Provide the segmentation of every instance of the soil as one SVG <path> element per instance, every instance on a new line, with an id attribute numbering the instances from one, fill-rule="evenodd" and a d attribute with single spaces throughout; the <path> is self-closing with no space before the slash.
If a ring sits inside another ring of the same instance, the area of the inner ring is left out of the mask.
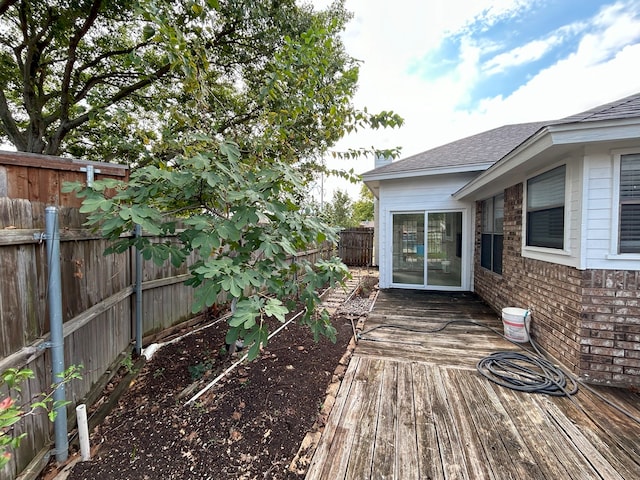
<path id="1" fill-rule="evenodd" d="M 243 363 L 190 405 L 185 403 L 242 355 L 243 351 L 231 356 L 225 353 L 226 322 L 222 321 L 162 347 L 142 368 L 116 406 L 101 424 L 91 432 L 92 459 L 67 468 L 68 480 L 169 479 L 303 479 L 305 461 L 298 462 L 299 469 L 290 469 L 293 460 L 299 454 L 310 456 L 313 446 L 304 451 L 300 448 L 307 433 L 323 429 L 331 403 L 324 399 L 344 373 L 350 352 L 348 347 L 353 336 L 353 324 L 365 316 L 372 298 L 371 289 L 366 289 L 338 308 L 331 321 L 337 330 L 337 342 L 333 343 L 325 338 L 316 343 L 308 328 L 292 323 L 271 339 L 257 360 Z M 105 397 L 115 388 L 112 382 L 105 391 Z M 53 478 L 49 471 L 41 478 Z"/>

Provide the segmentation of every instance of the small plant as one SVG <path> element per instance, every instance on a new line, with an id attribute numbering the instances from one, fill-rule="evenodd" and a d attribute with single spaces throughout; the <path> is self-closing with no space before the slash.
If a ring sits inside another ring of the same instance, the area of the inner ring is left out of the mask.
<path id="1" fill-rule="evenodd" d="M 72 380 L 81 378 L 80 371 L 84 366 L 72 365 L 59 375 L 60 381 L 51 385 L 48 391 L 37 395 L 35 400 L 29 405 L 24 406 L 19 404 L 21 389 L 20 384 L 26 380 L 34 378 L 34 372 L 29 369 L 18 369 L 12 368 L 7 370 L 0 375 L 0 388 L 5 384 L 8 389 L 8 396 L 0 401 L 0 470 L 10 461 L 12 455 L 11 451 L 18 448 L 26 433 L 15 437 L 11 435 L 12 427 L 27 415 L 32 415 L 41 410 L 46 411 L 49 420 L 53 422 L 57 415 L 57 410 L 69 404 L 69 401 L 53 401 L 53 393 L 60 385 L 68 383 Z"/>
<path id="2" fill-rule="evenodd" d="M 205 373 L 213 368 L 213 363 L 210 359 L 205 361 L 188 367 L 189 372 L 193 380 L 197 380 L 203 377 Z"/>
<path id="3" fill-rule="evenodd" d="M 134 364 L 132 358 L 131 353 L 128 353 L 119 364 L 126 370 L 127 374 L 131 374 L 134 370 Z"/>
<path id="4" fill-rule="evenodd" d="M 164 367 L 160 367 L 153 372 L 153 378 L 165 377 L 164 376 L 165 372 L 165 368 Z"/>
<path id="5" fill-rule="evenodd" d="M 137 447 L 138 446 L 134 445 L 130 454 L 130 462 L 134 462 L 136 460 L 137 454 Z"/>

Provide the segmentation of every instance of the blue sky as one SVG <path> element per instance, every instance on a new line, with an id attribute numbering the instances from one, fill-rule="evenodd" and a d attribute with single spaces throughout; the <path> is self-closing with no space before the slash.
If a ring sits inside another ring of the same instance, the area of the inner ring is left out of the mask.
<path id="1" fill-rule="evenodd" d="M 479 72 L 475 84 L 471 86 L 463 106 L 469 108 L 477 107 L 480 99 L 500 95 L 509 96 L 541 70 L 552 67 L 556 63 L 574 52 L 582 34 L 588 33 L 591 21 L 599 12 L 602 3 L 595 1 L 572 2 L 565 0 L 551 0 L 544 2 L 532 2 L 526 7 L 507 15 L 491 18 L 490 11 L 473 19 L 465 28 L 443 37 L 440 45 L 428 51 L 424 57 L 416 59 L 407 69 L 408 75 L 416 75 L 429 79 L 445 76 L 455 69 L 466 47 L 472 46 L 478 49 Z"/>
<path id="2" fill-rule="evenodd" d="M 640 0 L 346 0 L 346 7 L 355 14 L 343 37 L 349 54 L 362 61 L 359 90 L 355 99 L 356 105 L 374 110 L 393 110 L 405 118 L 406 124 L 400 129 L 377 132 L 361 132 L 345 139 L 337 149 L 373 145 L 380 148 L 403 147 L 402 158 L 475 133 L 506 124 L 560 118 L 640 91 L 640 79 L 636 73 L 640 64 Z M 343 166 L 363 172 L 373 168 L 373 159 Z M 329 187 L 325 197 L 330 199 L 331 189 L 348 187 L 324 182 Z M 312 0 L 320 8 L 329 0 Z M 353 197 L 357 197 L 358 188 L 348 188 Z"/>

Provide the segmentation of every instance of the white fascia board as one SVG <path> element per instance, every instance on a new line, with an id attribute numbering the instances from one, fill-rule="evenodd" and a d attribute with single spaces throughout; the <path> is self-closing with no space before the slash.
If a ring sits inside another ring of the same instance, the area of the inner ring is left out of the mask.
<path id="1" fill-rule="evenodd" d="M 553 140 L 546 127 L 527 140 L 514 150 L 501 159 L 477 177 L 468 183 L 452 195 L 454 199 L 459 200 L 467 199 L 477 191 L 507 174 L 514 168 L 525 163 L 530 159 L 547 149 L 553 146 Z"/>
<path id="2" fill-rule="evenodd" d="M 478 171 L 484 171 L 492 165 L 491 163 L 485 163 L 481 164 L 447 167 L 439 167 L 415 170 L 374 174 L 376 173 L 366 174 L 362 175 L 362 179 L 366 183 L 374 181 L 379 181 L 421 177 L 447 174 L 464 173 Z"/>
<path id="3" fill-rule="evenodd" d="M 636 118 L 622 121 L 618 120 L 591 122 L 584 122 L 576 124 L 570 124 L 552 125 L 548 127 L 549 131 L 552 135 L 554 145 L 561 145 L 581 143 L 589 143 L 607 141 L 613 141 L 640 138 L 640 119 Z"/>
<path id="4" fill-rule="evenodd" d="M 379 181 L 371 180 L 365 180 L 363 179 L 364 184 L 367 186 L 374 196 L 375 198 L 379 199 L 379 190 L 380 186 Z"/>

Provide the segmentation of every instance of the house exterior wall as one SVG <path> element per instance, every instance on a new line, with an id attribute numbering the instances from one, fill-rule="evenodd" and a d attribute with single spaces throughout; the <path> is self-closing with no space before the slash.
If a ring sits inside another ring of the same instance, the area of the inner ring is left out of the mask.
<path id="1" fill-rule="evenodd" d="M 474 177 L 475 173 L 438 175 L 416 179 L 404 179 L 383 181 L 380 185 L 379 196 L 378 244 L 380 273 L 380 288 L 389 288 L 392 283 L 392 213 L 411 212 L 418 212 L 463 211 L 463 255 L 467 266 L 463 273 L 462 288 L 470 291 L 472 278 L 470 269 L 472 250 L 473 206 L 472 202 L 461 202 L 452 198 L 452 194 Z"/>
<path id="2" fill-rule="evenodd" d="M 584 163 L 585 221 L 583 225 L 583 233 L 585 254 L 584 259 L 584 268 L 591 269 L 620 270 L 640 270 L 640 254 L 617 254 L 618 242 L 618 224 L 619 160 L 621 154 L 632 153 L 640 153 L 640 144 L 636 143 L 621 143 L 607 147 L 601 146 L 594 146 L 585 150 Z"/>
<path id="3" fill-rule="evenodd" d="M 576 375 L 593 382 L 620 385 L 640 385 L 640 294 L 638 290 L 640 272 L 634 270 L 586 269 L 523 256 L 523 214 L 524 184 L 520 183 L 505 189 L 503 268 L 502 276 L 480 267 L 480 225 L 482 202 L 476 202 L 474 281 L 474 290 L 499 312 L 503 307 L 514 306 L 532 309 L 531 333 L 536 342 Z M 600 202 L 587 202 L 588 218 L 595 211 L 595 219 L 601 214 Z M 602 232 L 596 232 L 592 239 L 603 236 Z M 591 177 L 593 172 L 584 175 L 588 182 Z M 569 190 L 575 192 L 575 185 Z M 569 222 L 576 229 L 575 223 Z"/>

